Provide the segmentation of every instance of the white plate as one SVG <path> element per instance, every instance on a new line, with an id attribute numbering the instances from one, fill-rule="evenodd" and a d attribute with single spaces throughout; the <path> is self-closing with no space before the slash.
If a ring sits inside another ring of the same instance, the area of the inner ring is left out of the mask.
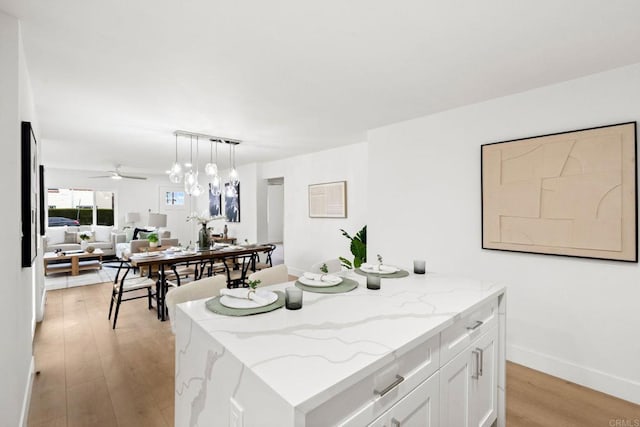
<path id="1" fill-rule="evenodd" d="M 299 282 L 305 285 L 313 287 L 329 287 L 336 286 L 341 283 L 342 283 L 343 279 L 341 278 L 340 277 L 340 281 L 331 283 L 332 282 L 326 282 L 307 278 L 303 276 L 302 276 L 298 278 Z"/>
<path id="2" fill-rule="evenodd" d="M 393 271 L 381 271 L 379 270 L 375 267 L 372 268 L 368 267 L 362 267 L 361 265 L 360 269 L 364 272 L 369 273 L 381 274 L 379 275 L 392 274 L 397 272 L 401 270 L 397 267 L 391 266 L 384 265 L 386 266 L 383 266 L 389 269 L 393 269 Z"/>
<path id="3" fill-rule="evenodd" d="M 186 255 L 186 256 L 190 255 L 194 255 L 198 253 L 195 251 L 182 251 L 181 255 Z"/>
<path id="4" fill-rule="evenodd" d="M 262 307 L 273 303 L 278 300 L 278 296 L 275 292 L 262 290 L 257 290 L 256 294 L 266 301 L 263 303 L 259 303 L 253 300 L 246 299 L 242 298 L 237 298 L 226 295 L 221 296 L 219 302 L 224 306 L 231 308 L 236 308 L 245 309 Z"/>
<path id="5" fill-rule="evenodd" d="M 132 255 L 133 258 L 151 258 L 165 255 L 161 252 L 154 252 L 152 253 L 137 253 Z"/>

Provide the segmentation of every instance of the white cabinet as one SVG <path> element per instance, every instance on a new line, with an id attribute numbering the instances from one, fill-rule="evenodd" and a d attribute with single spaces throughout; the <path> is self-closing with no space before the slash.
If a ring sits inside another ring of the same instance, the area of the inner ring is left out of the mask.
<path id="1" fill-rule="evenodd" d="M 435 427 L 439 425 L 439 374 L 435 373 L 388 410 L 368 427 Z"/>
<path id="2" fill-rule="evenodd" d="M 497 414 L 498 332 L 497 328 L 493 327 L 474 341 L 463 351 L 440 369 L 440 425 L 444 427 L 488 427 L 496 420 Z"/>

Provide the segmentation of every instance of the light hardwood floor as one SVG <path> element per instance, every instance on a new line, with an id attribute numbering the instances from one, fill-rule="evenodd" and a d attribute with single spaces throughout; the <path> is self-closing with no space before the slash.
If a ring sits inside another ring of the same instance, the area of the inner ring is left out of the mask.
<path id="1" fill-rule="evenodd" d="M 168 323 L 156 320 L 155 311 L 147 311 L 145 299 L 123 303 L 118 321 L 118 327 L 114 332 L 107 318 L 110 291 L 110 283 L 48 292 L 45 319 L 37 328 L 34 349 L 36 368 L 40 373 L 34 381 L 28 426 L 137 426 L 173 426 L 174 354 L 174 339 Z M 507 368 L 507 426 L 519 427 L 550 426 L 622 427 L 626 424 L 611 424 L 617 420 L 640 420 L 640 406 L 635 405 L 509 362 Z"/>

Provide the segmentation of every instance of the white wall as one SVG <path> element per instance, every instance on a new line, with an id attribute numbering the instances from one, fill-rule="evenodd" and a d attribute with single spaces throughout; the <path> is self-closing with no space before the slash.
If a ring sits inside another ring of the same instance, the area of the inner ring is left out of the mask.
<path id="1" fill-rule="evenodd" d="M 455 273 L 504 282 L 508 285 L 508 359 L 640 404 L 640 352 L 638 303 L 640 299 L 640 272 L 638 264 L 481 250 L 480 144 L 636 120 L 640 119 L 640 64 L 369 131 L 369 253 L 382 253 L 388 260 L 408 267 L 414 258 L 427 258 L 429 271 Z"/>
<path id="2" fill-rule="evenodd" d="M 267 241 L 272 242 L 283 242 L 284 222 L 284 185 L 280 184 L 273 185 L 269 184 L 267 187 L 267 202 L 268 206 L 267 211 L 267 225 L 268 229 L 267 236 Z"/>
<path id="3" fill-rule="evenodd" d="M 340 256 L 351 258 L 348 240 L 341 235 L 339 229 L 343 228 L 352 234 L 358 231 L 367 221 L 366 199 L 367 195 L 367 143 L 360 143 L 329 150 L 261 164 L 259 179 L 263 181 L 272 178 L 284 177 L 284 231 L 285 263 L 293 274 L 300 274 L 314 263 Z M 343 219 L 308 218 L 308 184 L 347 180 L 347 199 L 348 217 Z M 267 223 L 258 218 L 259 225 Z"/>
<path id="4" fill-rule="evenodd" d="M 0 339 L 3 343 L 0 356 L 0 423 L 4 426 L 17 426 L 25 421 L 31 380 L 32 354 L 32 332 L 34 317 L 34 302 L 33 279 L 31 268 L 22 269 L 19 250 L 21 241 L 20 228 L 20 121 L 25 120 L 35 121 L 29 86 L 25 60 L 23 56 L 19 24 L 16 19 L 0 12 L 0 140 L 2 151 L 0 158 L 0 190 L 4 196 L 4 206 L 0 213 L 0 221 L 4 226 L 0 263 L 3 279 L 0 289 L 0 301 L 4 301 L 0 316 Z M 35 262 L 41 262 L 41 258 L 37 258 Z"/>

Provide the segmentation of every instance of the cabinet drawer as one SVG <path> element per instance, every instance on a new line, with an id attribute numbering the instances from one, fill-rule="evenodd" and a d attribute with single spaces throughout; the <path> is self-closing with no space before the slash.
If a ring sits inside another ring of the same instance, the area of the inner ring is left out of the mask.
<path id="1" fill-rule="evenodd" d="M 478 308 L 469 314 L 461 318 L 441 333 L 440 366 L 444 365 L 468 346 L 473 340 L 477 338 L 490 328 L 497 324 L 497 318 L 498 300 L 494 299 Z"/>
<path id="2" fill-rule="evenodd" d="M 347 427 L 360 426 L 368 424 L 417 386 L 432 375 L 439 367 L 440 336 L 436 335 L 403 354 L 380 370 L 366 377 L 354 385 L 330 399 L 307 414 L 305 426 L 319 426 L 338 425 Z"/>

